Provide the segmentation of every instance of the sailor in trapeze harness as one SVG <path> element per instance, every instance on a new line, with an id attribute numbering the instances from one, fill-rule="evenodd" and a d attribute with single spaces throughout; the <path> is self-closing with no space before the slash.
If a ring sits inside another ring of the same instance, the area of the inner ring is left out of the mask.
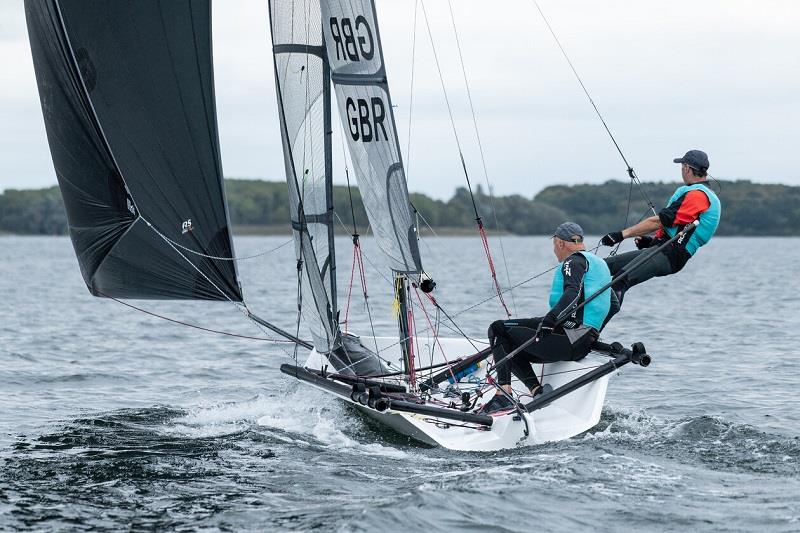
<path id="1" fill-rule="evenodd" d="M 683 157 L 674 159 L 675 163 L 681 163 L 681 174 L 685 185 L 678 187 L 665 206 L 659 213 L 623 230 L 609 233 L 602 237 L 601 244 L 611 247 L 630 237 L 636 237 L 635 243 L 638 250 L 608 257 L 606 261 L 612 276 L 616 277 L 620 270 L 641 255 L 651 253 L 650 248 L 655 249 L 675 235 L 679 228 L 698 219 L 699 224 L 692 230 L 658 252 L 639 268 L 614 285 L 614 291 L 621 305 L 626 291 L 633 286 L 655 277 L 673 274 L 681 270 L 698 249 L 709 242 L 718 227 L 721 214 L 720 200 L 707 184 L 709 161 L 705 152 L 698 150 L 690 150 Z"/>
<path id="2" fill-rule="evenodd" d="M 605 322 L 611 306 L 612 293 L 608 289 L 586 305 L 576 311 L 571 310 L 612 281 L 609 269 L 603 260 L 585 249 L 583 229 L 575 222 L 566 222 L 558 226 L 553 236 L 553 250 L 560 263 L 554 275 L 549 299 L 550 311 L 543 317 L 537 318 L 500 320 L 493 322 L 489 328 L 488 334 L 497 375 L 497 383 L 502 389 L 482 409 L 486 414 L 511 408 L 513 403 L 504 392 L 510 396 L 512 372 L 528 389 L 533 397 L 543 391 L 531 363 L 579 360 L 586 356 Z M 536 341 L 507 361 L 505 356 L 535 335 Z"/>

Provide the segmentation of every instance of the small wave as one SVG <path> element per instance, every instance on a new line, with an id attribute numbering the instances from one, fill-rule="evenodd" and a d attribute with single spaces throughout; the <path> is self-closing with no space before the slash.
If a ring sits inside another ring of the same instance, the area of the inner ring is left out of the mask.
<path id="1" fill-rule="evenodd" d="M 256 422 L 261 426 L 278 429 L 299 437 L 299 443 L 310 444 L 306 439 L 310 437 L 324 446 L 345 452 L 364 453 L 392 459 L 405 459 L 409 457 L 405 451 L 378 443 L 380 436 L 375 434 L 357 413 L 340 402 L 313 388 L 292 384 L 293 391 L 266 405 L 267 410 Z M 362 438 L 355 439 L 350 435 L 358 435 L 364 439 L 371 438 L 374 442 L 364 442 Z"/>
<path id="2" fill-rule="evenodd" d="M 19 352 L 11 351 L 6 354 L 12 358 L 18 359 L 29 362 L 38 362 L 37 358 L 30 354 Z"/>
<path id="3" fill-rule="evenodd" d="M 272 400 L 260 395 L 245 401 L 239 402 L 229 402 L 191 408 L 180 417 L 171 420 L 160 429 L 164 434 L 177 435 L 196 438 L 201 437 L 217 437 L 237 434 L 249 430 L 256 421 L 267 409 Z"/>
<path id="4" fill-rule="evenodd" d="M 120 374 L 98 373 L 88 372 L 90 373 L 76 373 L 56 375 L 50 375 L 40 376 L 32 379 L 33 383 L 46 384 L 71 383 L 78 383 L 87 382 L 95 380 L 120 381 L 124 381 L 130 378 Z"/>
<path id="5" fill-rule="evenodd" d="M 609 441 L 641 450 L 648 454 L 654 454 L 682 461 L 690 461 L 710 465 L 717 469 L 730 469 L 791 476 L 800 475 L 800 439 L 767 433 L 747 424 L 735 423 L 718 416 L 703 415 L 677 419 L 663 419 L 650 415 L 643 411 L 606 409 L 599 425 L 584 436 L 583 440 Z"/>

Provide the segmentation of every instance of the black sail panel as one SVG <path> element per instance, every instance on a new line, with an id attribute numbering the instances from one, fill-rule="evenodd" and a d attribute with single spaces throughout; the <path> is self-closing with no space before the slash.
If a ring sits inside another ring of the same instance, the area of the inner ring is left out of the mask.
<path id="1" fill-rule="evenodd" d="M 242 300 L 234 261 L 212 259 L 234 257 L 222 177 L 214 99 L 209 2 L 184 0 L 124 2 L 109 0 L 26 0 L 26 13 L 41 102 L 53 160 L 68 215 L 70 233 L 86 284 L 94 295 L 136 298 Z"/>

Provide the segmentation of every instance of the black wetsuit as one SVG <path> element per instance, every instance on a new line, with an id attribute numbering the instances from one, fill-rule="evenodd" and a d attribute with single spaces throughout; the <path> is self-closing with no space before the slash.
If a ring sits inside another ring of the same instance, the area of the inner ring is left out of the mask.
<path id="1" fill-rule="evenodd" d="M 605 258 L 612 276 L 617 276 L 624 267 L 641 256 L 650 255 L 651 257 L 643 262 L 623 280 L 614 285 L 614 291 L 621 305 L 626 291 L 636 285 L 655 277 L 662 277 L 679 272 L 686 264 L 692 256 L 692 250 L 687 250 L 686 245 L 690 242 L 691 238 L 673 243 L 656 253 L 655 249 L 671 238 L 663 229 L 659 229 L 643 248 Z M 719 208 L 713 209 L 709 196 L 714 194 L 709 190 L 689 190 L 682 194 L 688 187 L 684 186 L 677 189 L 671 202 L 657 213 L 663 228 L 677 228 L 704 216 L 709 212 L 713 212 L 715 217 L 719 217 Z M 716 228 L 716 223 L 703 240 L 703 244 L 709 240 Z"/>
<path id="2" fill-rule="evenodd" d="M 512 372 L 527 387 L 532 390 L 540 384 L 531 363 L 578 360 L 586 356 L 598 335 L 597 330 L 582 325 L 582 309 L 569 315 L 563 323 L 550 334 L 530 345 L 511 359 L 504 360 L 506 355 L 534 336 L 540 326 L 552 328 L 560 314 L 569 307 L 583 302 L 584 298 L 582 281 L 587 269 L 587 260 L 580 254 L 572 254 L 571 260 L 562 264 L 561 271 L 564 280 L 562 296 L 551 310 L 543 317 L 500 320 L 494 322 L 489 326 L 488 334 L 497 371 L 497 380 L 500 385 L 510 384 Z M 571 341 L 565 333 L 565 328 L 579 333 L 578 327 L 586 330 L 578 339 Z"/>

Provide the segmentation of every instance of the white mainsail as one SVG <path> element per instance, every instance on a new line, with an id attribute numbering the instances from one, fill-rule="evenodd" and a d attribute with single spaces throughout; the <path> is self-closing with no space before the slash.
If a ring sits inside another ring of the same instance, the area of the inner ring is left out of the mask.
<path id="1" fill-rule="evenodd" d="M 390 268 L 397 272 L 415 275 L 422 271 L 415 228 L 409 202 L 407 186 L 398 140 L 387 80 L 376 15 L 373 1 L 342 1 L 322 0 L 321 5 L 325 47 L 337 98 L 339 112 L 364 205 L 378 245 L 388 259 Z"/>
<path id="2" fill-rule="evenodd" d="M 320 3 L 315 0 L 274 0 L 269 3 L 277 94 L 287 182 L 289 187 L 290 211 L 297 260 L 302 262 L 302 312 L 313 338 L 315 348 L 323 354 L 331 351 L 337 346 L 335 257 L 333 243 L 333 216 L 330 135 L 330 91 L 329 72 L 322 36 Z"/>

